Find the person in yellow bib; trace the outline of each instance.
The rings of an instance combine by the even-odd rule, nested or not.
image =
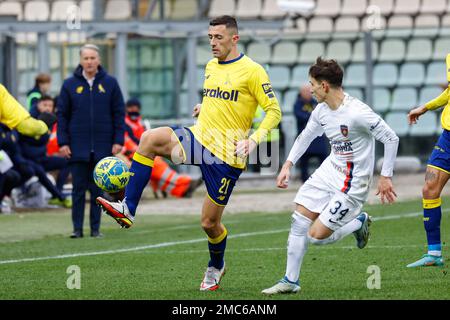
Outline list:
[[[1,83],[0,85],[0,122],[5,125],[11,130],[16,129],[20,133],[27,136],[38,138],[49,131],[48,126],[44,121],[32,118],[29,113],[8,91]]]
[[[450,53],[446,58],[448,87],[441,95],[422,106],[412,109],[407,116],[410,125],[418,123],[419,117],[430,110],[436,110],[444,107],[441,117],[441,122],[443,130],[428,160],[425,178],[425,182],[422,190],[423,202],[423,215],[424,227],[427,235],[428,251],[422,258],[406,266],[410,268],[425,266],[441,266],[445,263],[442,257],[442,249],[440,233],[440,225],[442,213],[441,208],[441,193],[450,176],[450,101],[449,97],[450,79]]]
[[[151,174],[155,156],[163,156],[177,163],[196,165],[200,167],[207,191],[203,204],[201,222],[202,227],[207,235],[210,260],[200,287],[200,291],[213,291],[219,288],[219,283],[225,271],[224,253],[226,248],[227,230],[221,222],[222,215],[236,182],[246,165],[247,156],[281,120],[281,110],[277,99],[272,89],[269,78],[263,67],[237,50],[239,38],[237,22],[232,16],[221,16],[210,21],[208,35],[213,57],[205,67],[202,104],[195,107],[193,116],[198,116],[198,122],[192,127],[162,127],[144,131],[130,169],[132,175],[125,191],[125,199],[120,202],[111,202],[99,197],[96,202],[122,226],[127,228],[132,225],[139,200]],[[253,118],[258,104],[262,107],[266,114],[258,129],[249,137]]]

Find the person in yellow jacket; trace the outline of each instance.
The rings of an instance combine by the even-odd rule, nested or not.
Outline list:
[[[49,131],[47,124],[43,121],[32,118],[29,113],[8,91],[1,83],[0,86],[0,123],[5,124],[10,130],[16,129],[20,133],[24,135],[38,138]]]
[[[441,117],[441,122],[443,130],[428,160],[425,178],[425,183],[422,190],[423,202],[423,210],[424,214],[423,218],[425,230],[427,235],[428,251],[422,258],[408,265],[409,268],[425,266],[441,266],[445,263],[442,257],[442,248],[440,234],[440,223],[442,214],[441,209],[441,193],[443,189],[450,177],[450,101],[449,97],[450,79],[450,54],[448,54],[446,60],[448,87],[441,95],[422,106],[412,109],[407,116],[410,125],[417,123],[419,117],[430,110],[436,110],[444,107]]]

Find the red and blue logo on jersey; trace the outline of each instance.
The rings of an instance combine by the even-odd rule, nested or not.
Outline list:
[[[348,126],[344,125],[340,125],[341,132],[344,137],[347,137],[349,132]]]

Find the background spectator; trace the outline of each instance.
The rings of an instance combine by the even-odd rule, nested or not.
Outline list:
[[[37,103],[39,99],[50,91],[51,83],[51,76],[45,73],[41,73],[36,76],[35,80],[35,84],[33,88],[27,93],[27,106],[29,111],[30,109],[30,113],[33,117],[37,117],[35,115]]]

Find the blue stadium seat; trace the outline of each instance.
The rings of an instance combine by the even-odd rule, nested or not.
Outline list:
[[[353,47],[352,61],[353,63],[358,62],[364,62],[366,59],[365,48],[365,44],[364,40],[359,40],[357,41],[356,41]],[[378,58],[378,42],[374,41],[372,43],[372,58],[375,62]]]
[[[399,62],[405,59],[405,44],[403,40],[397,39],[388,39],[383,41],[382,40],[380,53],[378,59],[378,60],[382,62]]]
[[[335,59],[341,64],[345,64],[350,61],[352,52],[352,49],[350,41],[342,40],[336,40],[328,43],[327,49],[326,56],[329,59]]]
[[[273,49],[273,53],[271,63],[280,64],[293,64],[296,62],[298,54],[298,47],[296,43],[295,42],[287,41],[283,41],[276,44]]]
[[[260,42],[253,42],[248,45],[247,50],[248,56],[250,57],[257,62],[261,64],[265,64],[270,62],[271,58],[271,49],[269,44],[268,43]]]
[[[408,43],[406,56],[406,60],[409,61],[427,61],[431,59],[432,57],[432,41],[428,39],[411,39]]]
[[[391,104],[391,95],[389,90],[385,88],[375,88],[373,94],[373,108],[376,112],[381,113],[388,111]]]
[[[445,90],[438,86],[429,86],[421,89],[420,91],[418,105],[423,105],[428,102],[436,98]]]
[[[274,89],[282,90],[288,87],[290,82],[290,70],[288,67],[284,66],[270,66],[268,72],[270,79],[272,85]]]
[[[397,84],[398,74],[397,67],[395,64],[387,63],[381,63],[376,65],[375,66],[373,72],[373,83],[375,86],[388,87],[392,87],[396,85]]]
[[[446,56],[449,52],[450,44],[450,38],[437,38],[434,44],[433,59],[434,60],[436,60],[445,61],[446,57]]]
[[[349,87],[364,87],[366,84],[366,80],[365,65],[363,64],[349,64],[344,71],[344,86]]]
[[[447,84],[446,62],[433,62],[428,65],[427,69],[427,73],[425,81],[425,85],[442,85]]]
[[[408,111],[417,106],[417,89],[410,87],[402,87],[400,88],[396,88],[393,92],[391,107],[391,111]]]
[[[325,47],[323,42],[317,41],[308,41],[303,43],[302,44],[300,48],[299,56],[297,61],[300,63],[306,63],[306,64],[315,62],[318,56],[324,56],[325,52]]]
[[[293,107],[298,95],[299,90],[291,89],[292,90],[288,90],[284,95],[284,97],[282,107],[282,112],[285,113],[293,113]]]
[[[434,112],[427,112],[420,117],[416,124],[412,125],[410,129],[410,135],[413,136],[432,136],[436,134],[438,122],[436,117],[436,113]]]
[[[362,101],[364,101],[364,94],[362,90],[363,89],[357,88],[345,88],[344,91],[349,94],[349,95],[358,99]]]
[[[297,89],[302,85],[309,83],[309,71],[310,65],[297,65],[293,68],[292,73],[292,75],[290,85],[291,88],[295,88]]]
[[[421,86],[425,81],[425,68],[424,64],[420,63],[404,63],[400,68],[400,72],[398,85],[403,86]]]
[[[385,119],[386,123],[392,128],[399,137],[403,137],[407,135],[409,130],[409,126],[407,122],[407,113],[405,112],[390,112],[386,115]]]

